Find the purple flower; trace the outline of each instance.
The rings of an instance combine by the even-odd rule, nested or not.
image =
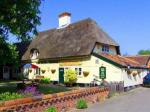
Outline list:
[[[37,90],[37,87],[33,86],[27,86],[25,89],[21,90],[20,90],[17,92],[26,96],[37,96],[42,94]]]

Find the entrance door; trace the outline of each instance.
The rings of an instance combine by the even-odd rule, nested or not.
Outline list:
[[[59,68],[59,83],[64,83],[64,68]]]

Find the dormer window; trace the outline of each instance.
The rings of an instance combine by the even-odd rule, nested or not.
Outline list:
[[[102,45],[102,52],[107,53],[109,53],[109,46],[107,45]]]
[[[30,54],[30,58],[33,59],[37,59],[37,58],[39,54],[39,50],[35,48],[33,48],[32,50],[31,48]]]

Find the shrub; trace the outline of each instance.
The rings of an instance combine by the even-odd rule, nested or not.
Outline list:
[[[63,81],[67,84],[71,84],[76,83],[77,79],[77,75],[75,70],[69,69],[67,70],[65,70],[64,78],[65,80]]]
[[[18,73],[17,75],[17,79],[20,80],[24,80],[26,78],[23,73]]]
[[[49,84],[51,82],[50,78],[41,78],[39,82],[45,84]]]
[[[77,101],[76,108],[79,109],[84,109],[88,107],[87,104],[86,100],[82,99],[81,99]]]
[[[54,107],[50,107],[43,112],[57,112],[57,109]]]
[[[14,93],[6,92],[5,93],[1,93],[0,96],[0,101],[3,101],[16,99],[26,97],[23,95],[18,93]]]

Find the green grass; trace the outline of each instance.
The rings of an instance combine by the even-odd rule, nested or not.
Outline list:
[[[64,87],[52,87],[45,85],[40,85],[39,87],[39,91],[44,94],[49,94],[62,92],[69,91],[69,89]]]
[[[17,88],[14,86],[6,86],[8,87],[5,86],[1,86],[0,89],[0,93],[9,92],[13,93],[11,92],[17,92]]]

